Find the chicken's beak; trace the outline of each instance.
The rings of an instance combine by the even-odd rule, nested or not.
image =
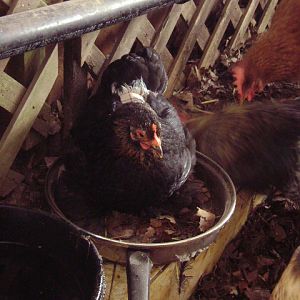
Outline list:
[[[155,157],[157,157],[161,159],[163,158],[163,151],[161,146],[159,145],[152,145],[151,149],[152,149],[153,152]]]
[[[163,151],[161,145],[161,140],[157,135],[155,131],[154,136],[154,137],[152,141],[151,142],[151,148],[153,149],[154,155],[158,157],[159,158],[163,158]]]
[[[154,156],[160,158],[160,159],[163,158],[163,152],[161,144],[161,139],[156,135],[158,134],[154,133],[154,136],[152,140],[144,141],[140,142],[140,145],[142,149],[147,150],[151,150]]]

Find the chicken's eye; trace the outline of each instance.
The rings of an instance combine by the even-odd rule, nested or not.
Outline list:
[[[141,129],[137,129],[131,128],[130,133],[130,135],[131,139],[135,141],[140,140],[144,140],[147,136],[145,131]]]
[[[145,131],[138,129],[137,128],[136,133],[137,138],[145,138],[146,134]]]

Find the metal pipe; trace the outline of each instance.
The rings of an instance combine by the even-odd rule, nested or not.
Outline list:
[[[161,7],[175,3],[182,3],[188,0],[74,0],[43,7],[24,12],[4,16],[0,18],[0,59],[6,58],[27,51],[44,46],[48,44],[74,38],[91,31],[123,21],[131,19],[135,17],[146,13],[155,8]]]

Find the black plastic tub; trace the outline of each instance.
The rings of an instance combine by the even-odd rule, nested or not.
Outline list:
[[[105,287],[102,260],[95,246],[91,240],[84,236],[72,225],[50,214],[37,210],[32,210],[10,206],[0,205],[0,299],[11,300],[95,300],[103,299]]]

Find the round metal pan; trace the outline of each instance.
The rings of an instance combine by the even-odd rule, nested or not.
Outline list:
[[[150,273],[151,263],[160,265],[180,260],[183,261],[195,256],[198,252],[206,248],[214,242],[220,230],[230,218],[234,212],[236,201],[236,193],[235,188],[230,178],[227,174],[219,165],[203,154],[198,152],[197,155],[197,176],[203,180],[208,187],[214,201],[214,205],[218,206],[221,212],[221,216],[218,222],[212,227],[205,232],[190,238],[178,241],[162,243],[136,243],[116,240],[99,235],[79,227],[75,223],[74,225],[86,235],[90,236],[93,240],[101,255],[109,260],[120,263],[129,263],[129,274],[133,272],[132,266],[138,266],[137,270],[140,270],[142,274],[137,275],[138,281],[149,281],[149,277],[142,279],[139,277],[146,273],[144,270],[148,268]],[[70,222],[56,203],[54,191],[60,169],[63,163],[59,158],[49,170],[46,179],[46,196],[49,203],[53,210],[62,218]],[[148,291],[146,287],[142,287],[138,284],[140,289],[144,291],[144,297],[139,294],[135,297],[131,287],[135,285],[129,279],[130,299],[148,299],[146,294]]]

